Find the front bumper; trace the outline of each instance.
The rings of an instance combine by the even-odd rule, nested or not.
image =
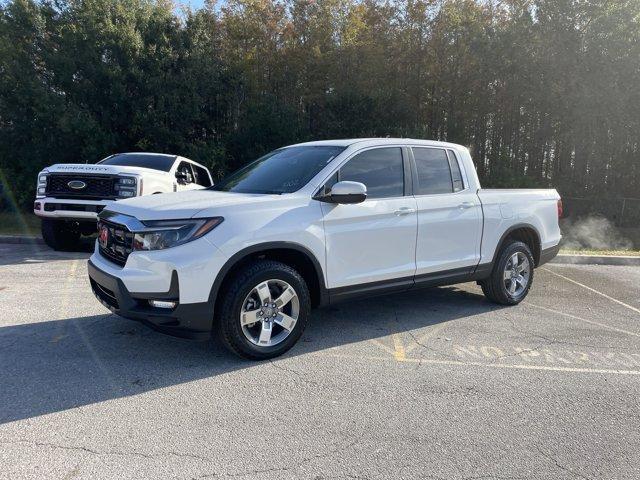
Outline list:
[[[97,216],[103,209],[115,200],[94,200],[72,199],[60,199],[52,197],[41,197],[34,200],[34,214],[41,217],[59,219],[69,219],[93,221],[97,221]]]
[[[209,338],[213,323],[213,306],[212,302],[188,303],[179,303],[174,309],[167,309],[152,307],[149,303],[150,299],[180,302],[180,288],[177,271],[172,271],[170,286],[167,292],[154,292],[135,293],[128,290],[122,280],[101,270],[90,259],[87,266],[92,290],[99,301],[114,313],[126,318],[139,321],[160,332],[180,337],[201,340]]]

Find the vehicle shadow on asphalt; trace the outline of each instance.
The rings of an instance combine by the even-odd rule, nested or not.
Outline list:
[[[0,424],[128,396],[261,365],[235,357],[213,342],[195,342],[166,336],[153,331],[136,322],[107,314],[52,321],[0,327]],[[303,338],[284,358],[289,358],[414,330],[492,311],[501,308],[484,300],[483,296],[451,287],[415,291],[344,304],[315,311]]]

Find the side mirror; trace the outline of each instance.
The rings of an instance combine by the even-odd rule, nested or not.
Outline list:
[[[185,172],[179,171],[175,172],[175,176],[178,181],[178,183],[183,184],[187,184],[192,183],[191,175]]]
[[[331,203],[342,204],[356,204],[365,201],[367,196],[367,191],[366,187],[363,183],[350,181],[340,181],[332,186],[331,190],[324,196],[320,200]]]

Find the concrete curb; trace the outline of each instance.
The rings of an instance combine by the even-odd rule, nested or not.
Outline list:
[[[27,244],[46,245],[41,237],[34,236],[19,235],[0,235],[0,243],[5,244]]]
[[[627,266],[640,266],[640,256],[620,256],[586,255],[576,255],[560,254],[553,258],[550,263],[561,264],[592,265],[604,265]]]

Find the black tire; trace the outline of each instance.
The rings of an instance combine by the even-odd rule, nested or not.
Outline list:
[[[280,356],[291,348],[298,340],[304,331],[310,315],[311,300],[308,288],[304,280],[297,271],[287,265],[280,262],[268,260],[258,260],[245,266],[232,277],[222,290],[219,305],[216,309],[215,329],[219,339],[227,349],[241,357],[252,360],[263,360]],[[245,299],[256,286],[268,280],[277,280],[286,282],[295,290],[299,304],[298,319],[293,328],[286,338],[276,345],[270,346],[259,346],[253,343],[245,336],[240,321],[240,317]]]
[[[44,242],[51,248],[57,251],[65,251],[74,249],[78,246],[81,233],[77,225],[72,222],[67,222],[62,220],[46,219],[42,219],[41,231]]]
[[[503,246],[498,256],[490,277],[479,282],[479,283],[486,298],[495,303],[506,305],[515,305],[521,302],[527,295],[533,282],[534,272],[534,260],[531,252],[529,248],[525,243],[518,241],[513,241]],[[529,265],[529,272],[528,281],[522,291],[516,295],[512,295],[508,290],[504,278],[504,272],[512,256],[517,253],[521,253],[527,258]]]

